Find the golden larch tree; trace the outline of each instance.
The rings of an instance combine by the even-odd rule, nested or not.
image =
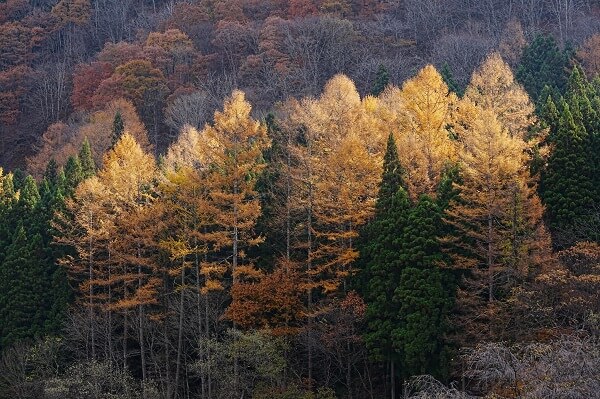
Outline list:
[[[265,166],[262,153],[270,146],[265,127],[251,117],[251,106],[245,99],[244,93],[237,90],[225,101],[223,111],[215,112],[213,125],[207,125],[202,134],[204,138],[203,149],[208,169],[206,180],[210,188],[210,202],[215,208],[217,213],[214,221],[215,229],[227,233],[219,245],[222,255],[221,261],[231,271],[234,285],[244,278],[259,278],[261,273],[256,269],[252,261],[246,258],[246,249],[260,243],[263,239],[254,233],[254,226],[262,211],[255,185],[258,177]]]
[[[465,92],[465,96],[479,107],[493,111],[496,115],[497,119],[510,134],[521,138],[525,138],[530,127],[535,123],[534,108],[527,93],[515,80],[509,65],[505,63],[499,53],[495,52],[488,56],[481,66],[473,73],[470,83]]]
[[[390,87],[384,92],[382,100],[389,110],[384,114],[394,123],[390,126],[396,138],[400,160],[406,171],[406,180],[410,197],[415,199],[423,194],[434,195],[443,172],[449,163],[456,161],[456,149],[448,128],[451,122],[453,109],[457,100],[456,94],[450,93],[442,77],[433,66],[429,65],[424,68],[413,78],[405,82],[401,90]]]
[[[456,185],[460,193],[460,200],[452,203],[445,218],[459,233],[452,241],[460,250],[453,252],[454,266],[468,271],[469,275],[464,286],[459,291],[459,320],[467,341],[479,337],[481,333],[491,336],[493,328],[493,315],[497,299],[505,296],[512,282],[527,275],[530,268],[537,266],[540,259],[540,252],[545,250],[537,245],[545,231],[541,221],[542,207],[529,174],[528,159],[525,150],[528,144],[521,138],[512,136],[501,124],[492,110],[464,107],[477,113],[468,129],[460,135],[459,159],[461,183]]]

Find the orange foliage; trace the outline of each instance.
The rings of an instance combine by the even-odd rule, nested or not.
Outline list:
[[[110,64],[115,68],[120,65],[136,59],[143,59],[143,54],[142,47],[136,44],[134,44],[125,42],[111,43],[110,42],[105,44],[104,48],[100,51],[96,57],[98,61],[111,63]]]
[[[245,329],[268,329],[275,335],[283,335],[294,334],[298,329],[305,313],[302,298],[304,291],[302,287],[300,274],[294,265],[284,261],[283,264],[279,264],[273,272],[265,275],[256,282],[245,282],[234,285],[231,291],[233,301],[226,313],[226,317]]]
[[[50,159],[55,159],[59,165],[64,165],[68,157],[76,154],[84,140],[88,139],[97,165],[101,165],[103,154],[111,147],[113,122],[117,111],[121,113],[124,123],[125,131],[132,135],[147,153],[152,150],[146,131],[135,110],[134,106],[128,101],[121,99],[117,99],[107,105],[104,109],[91,114],[85,123],[80,126],[68,126],[62,123],[51,125],[43,136],[41,147],[38,153],[27,160],[29,172],[38,177],[45,171],[46,165]]]
[[[117,67],[111,77],[103,81],[96,91],[92,101],[95,105],[99,106],[121,97],[125,98],[131,101],[140,109],[144,106],[160,100],[165,96],[168,91],[164,77],[161,71],[153,67],[149,61],[145,60],[133,60]]]

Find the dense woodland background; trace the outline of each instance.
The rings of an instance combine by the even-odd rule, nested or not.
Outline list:
[[[600,2],[589,0],[300,0],[276,1],[0,0],[0,351],[0,398],[441,398],[593,398],[600,392]]]

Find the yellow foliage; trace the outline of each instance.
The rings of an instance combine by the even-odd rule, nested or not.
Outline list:
[[[535,122],[534,107],[525,91],[515,80],[510,68],[498,53],[492,53],[473,74],[471,81],[465,92],[465,96],[479,107],[493,111],[499,121],[509,132],[513,136],[525,138],[528,130]]]
[[[456,161],[456,146],[450,137],[448,129],[452,119],[452,112],[457,101],[456,96],[449,91],[441,76],[433,66],[429,65],[424,68],[413,78],[405,82],[400,92],[392,90],[383,97],[397,95],[400,99],[397,110],[397,124],[395,133],[400,160],[407,173],[406,179],[410,196],[416,198],[423,194],[434,195],[442,173],[449,163]]]

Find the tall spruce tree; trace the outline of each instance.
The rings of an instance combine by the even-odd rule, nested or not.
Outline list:
[[[15,232],[12,242],[7,249],[4,261],[0,266],[0,321],[0,347],[5,348],[20,339],[33,337],[42,334],[45,319],[46,307],[45,298],[48,291],[46,285],[44,270],[39,258],[39,252],[41,248],[41,239],[38,234],[32,238],[28,238],[25,228],[21,224]]]
[[[399,303],[393,300],[402,271],[402,235],[407,223],[410,210],[410,204],[407,192],[403,187],[403,171],[399,161],[395,139],[390,135],[387,144],[386,153],[384,157],[383,173],[374,218],[362,231],[359,247],[360,254],[359,263],[361,269],[358,275],[360,290],[367,305],[366,316],[367,327],[364,338],[371,354],[376,360],[390,362],[392,371],[392,380],[397,365],[402,359],[394,344],[393,333],[399,322]]]
[[[96,171],[96,166],[88,139],[86,138],[83,142],[81,148],[79,152],[79,160],[81,164],[82,173],[84,179],[95,175]]]
[[[374,80],[372,85],[371,94],[375,96],[379,96],[385,89],[389,83],[389,74],[384,65],[380,65],[376,74],[375,80]]]
[[[572,245],[576,239],[576,225],[581,223],[594,205],[593,167],[586,156],[589,139],[584,126],[576,121],[567,102],[562,98],[560,116],[557,127],[551,130],[551,142],[553,149],[541,178],[540,190],[542,199],[546,207],[546,219],[552,231],[555,246],[560,248]],[[554,116],[553,105],[548,99],[548,113]]]
[[[402,255],[405,265],[402,270],[399,283],[394,293],[393,299],[399,306],[398,323],[393,332],[393,340],[397,351],[402,354],[401,370],[404,377],[422,374],[431,374],[441,378],[445,376],[445,357],[446,352],[443,337],[447,329],[446,318],[452,303],[447,289],[446,274],[439,267],[442,261],[442,255],[438,237],[441,226],[441,211],[437,204],[429,196],[423,195],[411,211],[403,239],[404,243],[404,250]]]
[[[125,129],[123,119],[120,111],[117,111],[114,118],[113,123],[112,130],[111,143],[111,147],[114,147],[115,145],[119,140],[123,134]]]
[[[545,86],[549,87],[563,94],[567,81],[567,71],[570,59],[568,53],[561,50],[553,37],[540,35],[536,37],[532,43],[525,48],[519,65],[516,74],[517,79],[524,87],[533,101],[537,102]]]

